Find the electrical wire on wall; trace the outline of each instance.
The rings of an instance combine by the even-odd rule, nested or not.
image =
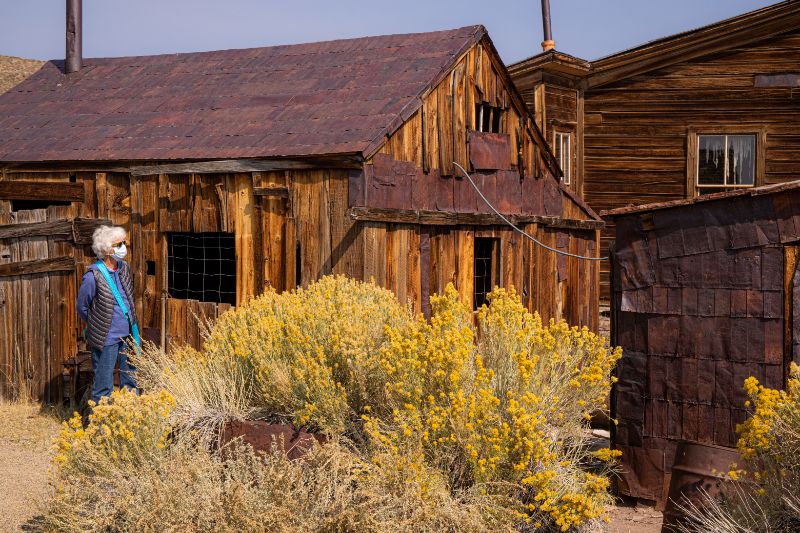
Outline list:
[[[608,260],[608,257],[595,257],[583,256],[562,251],[551,247],[543,243],[516,226],[495,208],[482,193],[467,171],[459,163],[453,162],[456,167],[459,168],[485,204],[503,221],[514,230],[539,246],[560,255],[591,261],[599,261]]]

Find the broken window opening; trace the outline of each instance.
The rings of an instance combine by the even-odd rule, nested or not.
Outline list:
[[[494,133],[500,133],[502,115],[503,111],[501,108],[491,106],[485,103],[476,103],[475,120],[475,131]]]
[[[190,299],[204,302],[236,304],[236,264],[234,233],[168,233],[168,292],[171,297],[179,299]]]
[[[499,240],[495,238],[484,238],[476,237],[474,241],[474,273],[473,296],[473,310],[477,310],[487,302],[487,296],[498,283],[497,276],[499,272],[498,257],[499,259]]]

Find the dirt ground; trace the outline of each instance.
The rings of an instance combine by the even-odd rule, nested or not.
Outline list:
[[[16,404],[0,403],[0,493],[0,532],[18,531],[36,514],[37,502],[46,496],[48,491],[48,471],[51,455],[50,450],[52,438],[59,432],[60,417],[51,412],[42,412],[38,405],[30,404]]]
[[[652,507],[637,505],[637,506],[621,504],[612,509],[610,513],[611,522],[608,525],[607,531],[610,533],[660,533],[662,524],[662,513],[657,511]]]

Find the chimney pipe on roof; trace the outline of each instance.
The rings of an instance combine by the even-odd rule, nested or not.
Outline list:
[[[543,29],[544,39],[541,45],[544,52],[546,52],[555,48],[555,43],[552,39],[551,28],[550,5],[548,0],[541,0],[542,9]]]
[[[66,0],[66,45],[65,68],[65,73],[68,74],[79,71],[82,67],[82,0]]]

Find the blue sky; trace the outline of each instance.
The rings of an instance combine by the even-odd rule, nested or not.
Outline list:
[[[485,25],[506,63],[511,63],[539,52],[542,33],[540,0],[371,0],[294,0],[290,1],[266,0],[84,0],[84,56],[89,57],[122,56],[253,47],[370,35],[438,30],[480,23]],[[593,59],[661,37],[690,29],[775,3],[770,0],[551,0],[553,34],[559,50],[587,59]],[[64,0],[0,0],[0,19],[4,22],[0,36],[0,54],[43,59],[62,58],[64,53]]]

